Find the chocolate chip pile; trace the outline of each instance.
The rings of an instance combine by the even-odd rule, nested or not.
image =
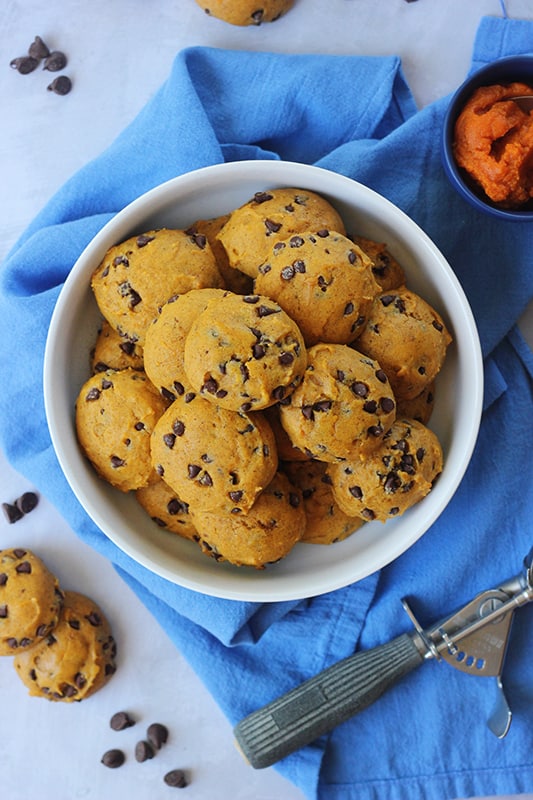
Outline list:
[[[153,759],[159,750],[167,743],[169,735],[168,729],[163,723],[156,722],[150,724],[146,730],[146,738],[138,740],[134,747],[134,755],[136,762],[141,763]],[[104,753],[100,762],[109,769],[117,769],[126,762],[126,754],[122,748],[111,748]],[[112,715],[109,724],[112,730],[121,731],[132,728],[137,722],[128,711],[119,711]],[[167,772],[163,777],[164,782],[169,786],[177,788],[185,788],[189,782],[184,769],[176,768]]]
[[[42,64],[42,70],[54,73],[63,70],[67,64],[67,58],[64,52],[57,50],[51,51],[40,36],[35,36],[34,40],[29,47],[27,54],[12,59],[10,63],[10,67],[18,71],[20,74],[25,75],[32,73]],[[47,87],[47,90],[59,95],[65,95],[69,93],[72,87],[71,79],[66,75],[61,75],[54,78]]]
[[[11,525],[21,519],[27,514],[31,512],[37,505],[39,500],[38,496],[34,491],[29,491],[24,493],[13,502],[12,503],[6,502],[2,502],[2,509],[7,520]]]

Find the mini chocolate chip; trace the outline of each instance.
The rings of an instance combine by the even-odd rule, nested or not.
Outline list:
[[[368,394],[369,390],[368,385],[361,381],[354,381],[350,387],[351,391],[358,397],[362,398],[366,398]]]
[[[85,398],[85,400],[89,402],[97,400],[100,396],[100,394],[101,394],[99,389],[95,387],[94,387],[90,389]]]
[[[377,410],[377,402],[374,400],[367,400],[363,405],[363,409],[365,412],[374,414]]]
[[[14,556],[19,559],[24,557],[25,556],[27,551],[21,548],[15,548],[13,551]]]
[[[294,360],[294,356],[292,353],[288,352],[283,352],[279,355],[278,359],[280,363],[285,366],[288,365],[292,364]]]
[[[169,786],[179,788],[185,788],[188,784],[185,774],[182,769],[174,769],[165,774],[164,778],[164,782]]]
[[[201,467],[197,465],[192,464],[188,464],[188,476],[191,480],[192,479],[196,478],[199,473],[201,472]]]
[[[67,59],[64,53],[60,51],[52,51],[46,58],[43,65],[43,70],[54,72],[60,71],[65,67],[67,63]]]
[[[257,204],[261,204],[270,200],[273,199],[273,195],[266,192],[255,192],[252,202]]]
[[[388,294],[389,295],[383,295],[380,299],[383,306],[386,307],[393,303],[397,296]]]
[[[264,357],[266,353],[266,349],[263,345],[259,344],[254,344],[252,348],[252,351],[254,359],[258,360]]]
[[[78,671],[74,677],[74,682],[77,688],[81,689],[85,686],[87,681],[85,677],[82,673],[79,672]]]
[[[200,391],[206,391],[211,394],[215,394],[218,389],[218,384],[216,380],[212,378],[208,378],[204,383]]]
[[[190,403],[196,396],[197,395],[193,392],[187,392],[184,397],[185,404],[186,403]]]
[[[176,435],[173,433],[167,433],[162,436],[165,445],[171,450],[174,446],[176,438]]]
[[[237,490],[239,491],[233,491],[229,492],[229,496],[232,501],[236,503],[240,502],[243,496],[243,491],[241,490]]]
[[[72,629],[76,630],[80,630],[80,621],[76,619],[68,620],[68,624]]]
[[[314,420],[313,407],[312,405],[304,405],[301,409],[302,414],[306,420]]]
[[[258,316],[261,318],[277,313],[280,313],[281,309],[279,308],[274,308],[263,305],[260,305],[256,310]]]
[[[264,224],[267,230],[267,235],[279,232],[282,226],[281,223],[277,223],[270,219],[265,219]]]
[[[101,759],[101,763],[108,767],[113,769],[121,766],[125,761],[125,756],[122,750],[116,749],[110,749],[104,753]]]
[[[350,303],[347,303],[344,309],[343,316],[347,316],[353,313],[354,311],[354,305],[352,302],[348,302]]]
[[[383,427],[379,424],[374,426],[370,426],[367,430],[367,431],[369,435],[377,438],[377,437],[381,436],[384,432],[384,431]]]
[[[176,435],[177,436],[181,436],[183,435],[185,431],[185,427],[184,423],[180,420],[175,420],[172,426],[173,430]]]
[[[214,484],[210,475],[207,471],[205,471],[199,480],[199,483],[205,486],[211,487]]]
[[[242,297],[243,302],[250,304],[256,304],[259,300],[259,296],[257,295],[246,295]]]
[[[358,486],[350,486],[348,490],[351,495],[355,498],[360,500],[363,496],[363,494],[362,489]]]
[[[144,234],[137,236],[136,243],[138,248],[140,248],[144,247],[149,243],[155,239],[155,236],[151,236]]]
[[[295,493],[290,491],[289,496],[289,503],[291,507],[298,508],[300,504],[300,500],[299,496]]]
[[[135,759],[141,763],[154,757],[154,751],[152,746],[148,741],[142,740],[136,743],[135,750]]]
[[[67,95],[72,89],[72,82],[70,78],[66,75],[62,75],[57,77],[47,86],[47,90],[52,92],[58,95],[63,96]]]
[[[15,649],[18,647],[18,643],[17,639],[13,637],[9,637],[6,641],[6,642],[10,648]]]
[[[110,457],[111,466],[115,469],[121,467],[125,465],[125,461],[119,457],[115,455],[114,455]]]
[[[367,520],[371,521],[375,519],[375,512],[369,508],[365,508],[361,513],[361,516]]]
[[[34,635],[38,638],[42,638],[46,635],[48,627],[46,624],[43,623],[38,626]]]
[[[394,401],[390,398],[386,397],[382,397],[380,400],[380,405],[382,409],[385,413],[390,413],[394,409],[395,405]]]
[[[287,281],[292,279],[294,277],[295,273],[294,267],[291,265],[287,266],[281,270],[280,276],[282,279]]]
[[[34,40],[30,46],[28,50],[28,54],[32,57],[40,60],[49,56],[50,52],[48,47],[40,36],[35,36]]]
[[[97,612],[93,611],[84,616],[90,624],[94,627],[98,627],[102,625],[102,620],[100,616]]]
[[[4,618],[4,619],[8,617],[8,605],[6,604],[2,604],[4,605],[0,605],[0,618]]]
[[[18,71],[22,75],[28,74],[32,72],[36,69],[39,64],[39,60],[37,58],[30,56],[22,56],[14,59],[10,62],[10,66]]]
[[[111,728],[116,731],[120,731],[133,726],[136,722],[132,718],[127,712],[123,711],[119,711],[112,715],[109,723]]]
[[[381,369],[378,369],[375,373],[375,374],[377,378],[380,382],[385,383],[387,382],[387,376],[385,372]]]
[[[6,573],[0,573],[0,586],[5,586],[8,580],[8,577]]]
[[[437,331],[442,332],[443,330],[443,325],[439,322],[437,320],[433,320],[432,325]]]
[[[20,574],[31,574],[32,570],[31,563],[28,561],[24,561],[22,562],[16,566],[15,571]]]
[[[147,738],[151,745],[158,750],[161,749],[162,745],[167,742],[168,736],[168,730],[166,726],[160,723],[151,723],[147,729]]]
[[[29,491],[22,494],[15,502],[18,509],[24,514],[30,513],[38,504],[38,495],[34,492]]]
[[[291,248],[298,248],[304,245],[305,241],[303,237],[296,235],[290,238],[289,244]]]
[[[5,516],[9,524],[12,524],[19,520],[23,517],[23,513],[16,505],[9,503],[5,502],[1,504]]]

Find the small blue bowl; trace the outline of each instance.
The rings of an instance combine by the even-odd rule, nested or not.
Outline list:
[[[482,189],[473,187],[472,182],[465,171],[457,165],[453,153],[454,129],[456,121],[466,102],[477,88],[498,83],[502,84],[518,81],[533,86],[533,54],[506,57],[493,62],[473,73],[459,88],[452,97],[445,116],[442,140],[442,158],[445,171],[452,185],[471,205],[481,211],[503,220],[514,221],[533,221],[533,204],[516,210],[499,208],[484,194]]]

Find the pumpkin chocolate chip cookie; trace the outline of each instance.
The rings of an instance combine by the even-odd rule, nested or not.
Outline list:
[[[258,495],[271,481],[277,469],[277,455],[274,435],[266,419],[258,411],[251,414],[224,409],[193,392],[187,392],[176,399],[156,424],[151,441],[152,462],[156,472],[191,509],[218,511],[224,513],[248,513]]]
[[[20,678],[29,690],[30,695],[43,697],[49,700],[69,702],[82,700],[93,694],[107,683],[116,670],[115,661],[116,647],[109,623],[99,606],[86,596],[72,591],[66,591],[64,602],[59,620],[53,631],[34,647],[15,656],[14,666]]]
[[[39,557],[26,548],[0,549],[0,655],[13,655],[21,651],[25,651],[34,646],[51,632],[56,626],[63,601],[63,594],[59,587],[59,582]]]
[[[307,364],[307,357],[304,340],[298,326],[276,302],[260,295],[238,295],[227,293],[222,297],[209,303],[191,326],[185,342],[184,367],[193,389],[224,408],[248,412],[262,409],[286,397],[300,382]]]
[[[293,444],[313,458],[323,461],[332,462],[361,457],[377,448],[396,417],[396,404],[389,382],[377,362],[345,345],[327,344],[318,344],[308,350],[308,366],[301,385],[279,406],[281,422]]]

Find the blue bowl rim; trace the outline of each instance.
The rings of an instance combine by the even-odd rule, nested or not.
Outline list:
[[[521,210],[503,209],[492,205],[471,190],[465,182],[460,169],[457,165],[452,152],[453,134],[455,122],[465,102],[478,87],[497,82],[519,81],[524,82],[533,81],[533,53],[505,57],[489,63],[469,75],[452,96],[448,105],[444,119],[442,141],[442,157],[444,168],[451,182],[460,194],[472,205],[483,212],[491,214],[498,218],[513,221],[533,221],[533,210]]]

